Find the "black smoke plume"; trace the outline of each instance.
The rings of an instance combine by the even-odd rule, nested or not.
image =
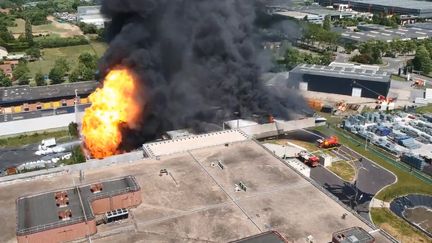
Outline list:
[[[125,129],[125,147],[138,146],[147,140],[156,138],[166,131],[183,128],[191,128],[201,131],[221,126],[223,120],[237,117],[250,118],[254,116],[266,116],[270,114],[282,119],[290,119],[298,110],[306,109],[301,97],[292,91],[287,90],[269,91],[259,79],[264,67],[270,60],[262,50],[256,24],[256,11],[263,7],[262,3],[252,0],[105,0],[102,4],[102,13],[112,20],[107,33],[109,48],[100,63],[101,74],[116,66],[121,65],[131,68],[138,76],[141,83],[139,99],[142,101],[144,114],[139,124],[135,124],[133,129]]]

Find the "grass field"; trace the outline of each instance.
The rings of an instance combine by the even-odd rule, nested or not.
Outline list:
[[[98,57],[102,57],[106,50],[107,50],[108,46],[107,44],[103,42],[91,41],[90,45],[93,47],[94,51],[98,56]]]
[[[355,170],[353,166],[351,165],[346,161],[336,161],[338,162],[333,162],[331,166],[327,167],[328,169],[340,177],[344,180],[350,182],[354,179],[355,175]]]
[[[41,140],[49,138],[54,138],[62,140],[60,141],[65,141],[70,140],[70,138],[68,130],[62,130],[60,131],[47,132],[39,133],[35,133],[31,135],[21,135],[14,137],[4,138],[0,139],[0,147],[19,147],[24,145],[37,143],[41,142]]]
[[[75,46],[56,48],[47,48],[41,50],[42,54],[42,60],[40,60],[35,62],[27,63],[31,73],[31,78],[39,71],[43,71],[41,72],[47,75],[53,66],[56,60],[63,57],[68,61],[71,68],[72,69],[75,67],[78,61],[78,58],[81,53],[88,52],[94,54],[95,52],[91,45],[78,45],[80,46]]]
[[[53,35],[74,35],[79,33],[79,32],[76,26],[72,31],[68,24],[60,25],[56,24],[54,24],[58,22],[52,22],[47,24],[41,25],[33,25],[32,27],[32,31],[35,36],[39,33],[43,33],[48,32]],[[7,28],[14,34],[17,35],[21,34],[25,32],[25,21],[22,19],[17,19],[15,20],[16,26]],[[74,25],[70,25],[70,26],[74,27]]]
[[[419,113],[423,113],[421,114],[428,113],[432,113],[432,104],[429,104],[429,105],[417,108],[416,111]]]
[[[371,208],[372,219],[375,224],[389,233],[401,242],[411,243],[424,242],[432,242],[428,237],[421,232],[410,225],[402,219],[392,213],[389,209],[385,208]]]

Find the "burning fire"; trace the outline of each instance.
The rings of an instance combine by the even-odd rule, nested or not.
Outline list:
[[[133,73],[125,68],[119,68],[110,71],[105,78],[102,88],[98,88],[94,93],[89,96],[89,100],[93,105],[85,110],[82,127],[82,133],[84,137],[84,142],[86,147],[94,158],[103,158],[120,153],[119,146],[122,141],[122,136],[120,127],[124,125],[128,125],[137,119],[140,113],[139,105],[134,98],[136,89],[136,81]]]

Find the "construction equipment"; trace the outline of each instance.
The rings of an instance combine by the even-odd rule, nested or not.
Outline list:
[[[320,161],[318,157],[306,151],[302,151],[297,154],[296,155],[297,158],[305,164],[311,167],[315,167],[319,165],[319,161]]]
[[[379,97],[378,95],[377,103],[379,104],[386,103],[384,102],[389,103],[394,103],[397,99],[397,97],[391,97],[393,98],[382,96],[384,95],[380,95]]]
[[[323,148],[325,149],[337,147],[341,146],[341,144],[339,142],[338,137],[334,136],[331,136],[331,137],[323,139],[319,139],[317,140],[318,146],[319,148]]]

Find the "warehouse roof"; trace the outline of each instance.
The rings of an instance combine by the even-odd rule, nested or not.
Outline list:
[[[291,71],[291,73],[295,73],[316,75],[332,77],[344,78],[349,79],[364,80],[382,82],[390,82],[390,75],[388,72],[380,71],[376,71],[366,68],[362,68],[359,64],[359,66],[350,67],[336,66],[328,66],[305,64],[300,64]]]
[[[63,84],[53,85],[36,87],[26,86],[16,86],[4,88],[0,88],[0,105],[12,103],[24,103],[33,101],[37,101],[49,99],[60,99],[66,97],[71,97],[75,96],[75,91],[76,89],[79,96],[84,95],[88,95],[96,89],[100,82],[94,81],[86,81],[84,82],[69,83]]]
[[[93,6],[78,6],[77,9],[77,13],[79,16],[86,15],[91,15],[100,14],[101,10],[101,5],[97,5]]]
[[[140,189],[133,176],[128,176],[123,178],[109,181],[98,182],[102,185],[103,191],[98,193],[92,193],[90,189],[92,185],[87,185],[59,190],[55,192],[48,192],[36,195],[22,197],[17,200],[17,235],[25,235],[49,229],[82,222],[86,219],[93,219],[94,215],[90,204],[91,200],[117,195],[132,191],[137,191]],[[68,204],[63,207],[58,207],[56,204],[55,194],[58,192],[65,193],[68,199]],[[59,213],[70,210],[72,216],[67,220],[63,220],[59,219]]]
[[[409,9],[432,10],[432,5],[431,3],[426,1],[408,0],[350,0],[348,1],[352,4],[361,3],[365,4],[378,5],[390,7],[403,8]]]

